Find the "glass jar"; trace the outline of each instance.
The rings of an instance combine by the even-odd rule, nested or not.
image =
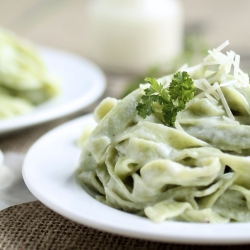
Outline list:
[[[141,74],[153,67],[158,66],[166,66],[182,52],[183,46],[183,20],[181,4],[178,0],[91,0],[88,11],[88,22],[89,32],[87,37],[89,46],[87,49],[88,56],[103,68],[109,71],[121,73],[126,73]]]

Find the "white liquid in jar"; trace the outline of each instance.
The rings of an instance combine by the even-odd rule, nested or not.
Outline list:
[[[167,65],[182,52],[183,46],[183,29],[182,10],[178,0],[92,0],[89,6],[89,33],[87,38],[89,41],[88,56],[102,67],[107,70],[115,72],[128,73],[142,73],[157,65]]]

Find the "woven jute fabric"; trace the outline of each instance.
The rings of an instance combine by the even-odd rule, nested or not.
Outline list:
[[[1,249],[154,249],[156,243],[140,240],[130,239],[105,233],[82,226],[72,222],[54,213],[39,202],[33,202],[31,203],[17,206],[7,209],[0,214],[0,224],[1,234],[0,238],[1,242],[0,245]],[[157,243],[158,249],[165,249],[165,244]]]
[[[142,250],[146,249],[151,250],[210,250],[214,249],[223,250],[221,249],[230,250],[234,249],[245,250],[250,250],[250,245],[234,246],[213,246],[191,245],[183,245],[155,242],[147,240],[129,238],[108,233],[80,225],[65,218],[51,210],[38,201],[34,202],[23,204],[8,208],[0,212],[0,250],[4,249],[8,250],[17,249],[24,250],[43,249],[54,250],[73,249],[116,250]],[[63,123],[78,116],[78,114],[73,116],[37,126],[6,135],[0,136],[0,149],[5,152],[12,151],[12,152],[25,154],[34,142],[46,132]]]
[[[29,203],[16,206],[6,209],[0,212],[0,249],[17,249],[24,250],[35,249],[62,250],[66,249],[73,250],[81,249],[106,250],[142,250],[146,249],[151,250],[210,250],[214,249],[221,250],[231,250],[236,249],[245,250],[249,250],[249,246],[245,245],[241,246],[207,246],[170,244],[150,241],[146,240],[129,238],[99,231],[70,221],[50,210],[38,201]]]

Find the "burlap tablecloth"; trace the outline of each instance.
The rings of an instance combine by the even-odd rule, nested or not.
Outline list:
[[[72,222],[53,212],[37,201],[30,203],[16,206],[5,210],[0,213],[0,249],[33,249],[61,250],[65,249],[70,250],[84,249],[103,250],[101,249],[110,250],[145,250],[200,250],[230,250],[234,249],[245,250],[249,250],[249,245],[241,246],[209,246],[187,245],[182,245],[162,243],[136,239],[128,238],[107,233],[92,229]]]

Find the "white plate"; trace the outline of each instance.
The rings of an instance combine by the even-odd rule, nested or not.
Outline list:
[[[84,108],[98,99],[104,92],[106,85],[106,80],[103,73],[96,65],[85,59],[73,54],[66,52],[49,48],[41,48],[41,54],[49,70],[53,74],[58,75],[61,81],[61,92],[57,97],[43,104],[36,108],[31,113],[10,119],[0,121],[0,134],[16,130],[38,124],[71,114]]]
[[[83,126],[87,124],[93,124],[92,115],[88,115],[62,125],[45,135],[34,144],[28,153],[25,160],[23,168],[23,176],[26,183],[31,192],[44,204],[56,212],[76,222],[101,230],[130,237],[167,242],[206,244],[225,244],[250,243],[250,223],[214,224],[205,224],[178,222],[166,222],[159,224],[153,223],[148,219],[114,209],[103,204],[97,201],[82,189],[76,182],[74,178],[74,172],[77,167],[80,151],[75,142],[81,133]]]

